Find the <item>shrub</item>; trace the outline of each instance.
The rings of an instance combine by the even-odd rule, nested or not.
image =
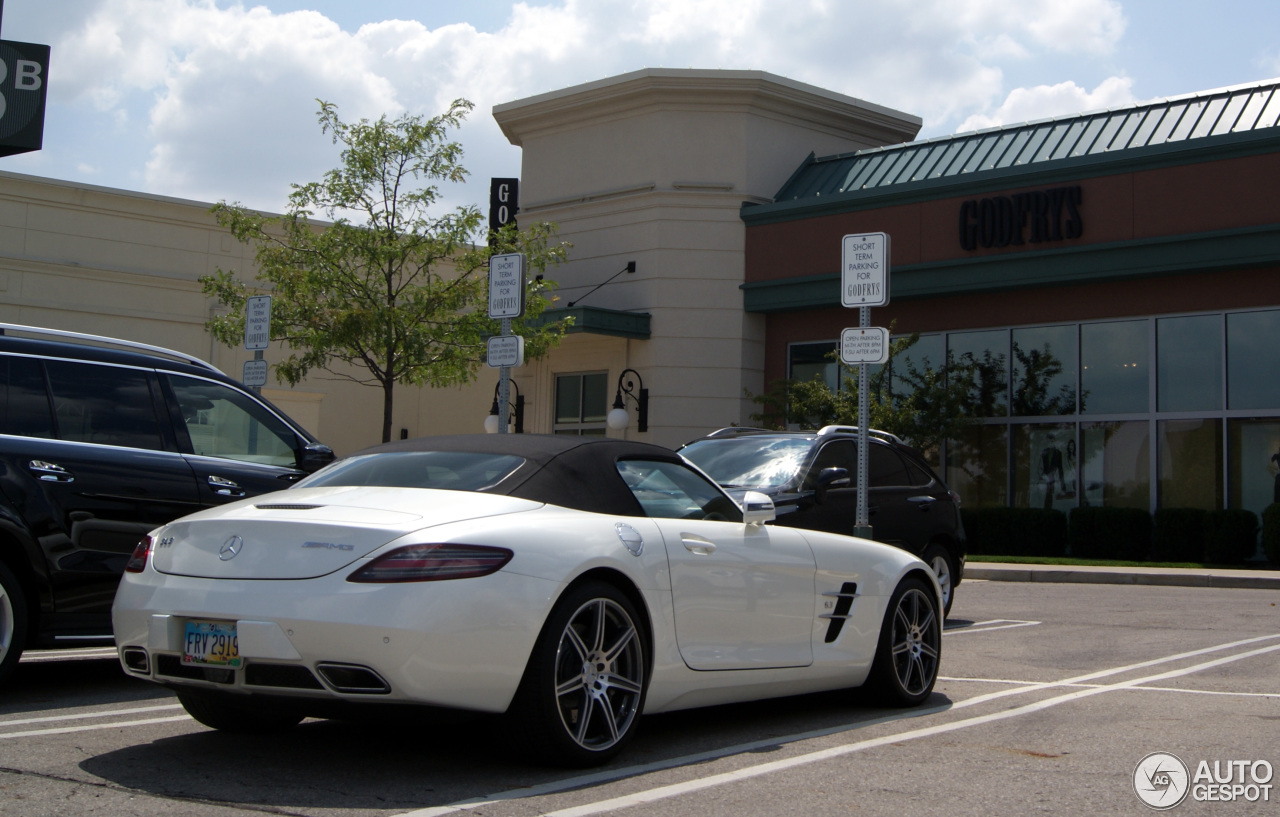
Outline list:
[[[1135,561],[1145,559],[1150,548],[1152,529],[1152,517],[1146,510],[1132,508],[1096,507],[1073,508],[1069,516],[1069,542],[1072,556],[1084,558],[1096,558]]]
[[[1066,514],[1052,509],[995,507],[961,510],[969,552],[987,555],[1041,556],[1062,556],[1066,553],[1067,531]]]
[[[1280,503],[1274,503],[1265,508],[1263,514],[1263,533],[1262,537],[1264,550],[1272,565],[1280,566]]]
[[[1195,508],[1161,508],[1154,514],[1151,559],[1156,561],[1199,562],[1205,558],[1207,536],[1206,530],[1209,511]]]
[[[1231,509],[1212,512],[1206,516],[1204,561],[1213,564],[1237,565],[1246,562],[1256,552],[1258,537],[1258,516],[1251,511],[1238,509]]]

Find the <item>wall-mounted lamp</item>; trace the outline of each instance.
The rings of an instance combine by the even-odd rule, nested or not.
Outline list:
[[[643,383],[637,371],[627,368],[620,374],[614,403],[606,418],[607,427],[617,430],[625,429],[630,421],[624,401],[624,394],[636,403],[638,418],[638,432],[648,432],[648,419],[649,397],[648,389],[643,387]],[[635,381],[626,379],[628,373],[634,375]],[[636,381],[639,381],[640,387],[636,390]]]
[[[487,434],[498,433],[500,426],[499,416],[500,412],[499,396],[501,381],[495,385],[494,397],[489,415],[484,419],[484,428]],[[519,392],[519,388],[515,380],[509,380],[510,386],[516,389],[516,394],[512,409],[514,421],[514,433],[524,433],[523,423],[525,402],[523,397]]]

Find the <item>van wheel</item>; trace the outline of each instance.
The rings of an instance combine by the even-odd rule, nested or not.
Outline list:
[[[0,683],[4,682],[15,670],[24,648],[28,633],[28,612],[24,593],[16,577],[4,564],[0,563]]]

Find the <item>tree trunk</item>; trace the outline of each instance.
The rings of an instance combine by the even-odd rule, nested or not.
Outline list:
[[[395,384],[394,380],[388,380],[383,383],[384,394],[383,415],[382,442],[386,443],[391,441],[392,426],[393,418],[393,393]]]

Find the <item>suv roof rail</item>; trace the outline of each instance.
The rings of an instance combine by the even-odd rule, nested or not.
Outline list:
[[[858,433],[859,429],[857,426],[833,425],[829,425],[822,428],[818,431],[818,436],[823,436],[838,433]],[[899,444],[906,445],[903,439],[894,434],[886,431],[875,429],[867,429],[868,434],[874,435],[891,440]]]
[[[215,366],[195,356],[163,347],[143,343],[96,335],[16,324],[0,323],[0,336],[11,331],[86,344],[103,344],[165,356],[222,374]]]
[[[709,438],[726,437],[733,436],[744,433],[773,433],[768,429],[743,426],[731,426],[718,429],[698,439]]]

